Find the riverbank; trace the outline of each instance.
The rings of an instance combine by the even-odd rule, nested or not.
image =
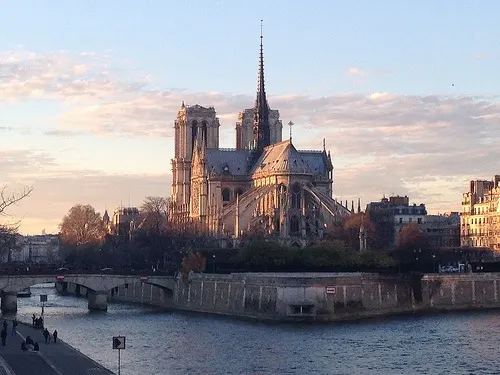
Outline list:
[[[9,375],[84,375],[92,373],[98,375],[112,375],[115,374],[79,351],[58,338],[57,343],[53,342],[46,344],[41,330],[33,328],[30,324],[20,322],[17,330],[17,334],[11,336],[12,322],[8,320],[8,324],[9,328],[6,346],[0,346],[0,367],[4,374]],[[28,335],[35,341],[39,343],[39,352],[21,350],[21,343],[25,340]],[[47,327],[52,333],[53,327]]]
[[[374,317],[444,311],[495,309],[500,308],[500,273],[437,274],[417,275],[395,275],[389,276],[370,273],[243,273],[227,275],[207,274],[194,274],[189,280],[177,279],[172,291],[153,285],[154,280],[144,277],[139,281],[115,288],[108,293],[108,300],[122,302],[141,303],[168,309],[225,315],[259,320],[278,321],[293,321],[328,322],[364,319]],[[56,283],[58,290],[74,295],[86,295],[86,290],[79,286],[67,284],[64,288]]]

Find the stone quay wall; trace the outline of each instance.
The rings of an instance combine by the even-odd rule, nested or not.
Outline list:
[[[422,301],[421,305],[428,310],[458,310],[477,309],[500,308],[500,273],[466,273],[460,274],[437,275],[435,274],[424,275],[422,279]]]
[[[386,276],[370,273],[238,273],[229,275],[207,274],[195,274],[188,280],[178,279],[174,291],[167,293],[158,287],[139,281],[115,288],[108,293],[108,300],[147,304],[169,309],[182,310],[268,320],[285,321],[307,321],[324,322],[359,319],[372,317],[430,311],[496,308],[500,308],[500,274],[495,273],[473,274],[429,274],[417,279],[406,276]],[[76,286],[68,284],[66,292],[70,294],[76,294]],[[79,295],[85,295],[85,288],[79,287]]]

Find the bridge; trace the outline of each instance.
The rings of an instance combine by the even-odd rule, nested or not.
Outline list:
[[[27,288],[37,284],[57,282],[68,283],[72,283],[85,287],[88,291],[88,310],[106,311],[108,294],[114,288],[138,281],[158,287],[164,291],[168,297],[172,298],[176,282],[176,278],[172,276],[153,276],[102,274],[72,274],[58,275],[50,274],[48,275],[0,275],[0,281],[1,301],[0,308],[2,312],[10,312],[17,311],[17,293],[22,291]]]

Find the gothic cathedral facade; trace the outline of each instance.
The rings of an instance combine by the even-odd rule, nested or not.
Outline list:
[[[287,243],[303,246],[328,232],[341,217],[352,212],[333,198],[333,168],[330,153],[325,150],[309,151],[299,151],[293,146],[292,137],[282,142],[282,122],[277,111],[269,108],[265,91],[262,36],[261,34],[257,94],[254,107],[239,113],[236,125],[236,149],[219,149],[219,134],[220,124],[214,107],[187,106],[183,102],[174,123],[175,135],[175,151],[172,166],[173,178],[169,214],[170,221],[181,224],[194,223],[209,234],[237,240],[247,235],[255,234],[273,237]]]

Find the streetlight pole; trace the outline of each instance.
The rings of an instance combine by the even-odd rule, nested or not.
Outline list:
[[[212,259],[213,257],[212,266],[212,273],[215,274],[215,254],[213,254]]]

